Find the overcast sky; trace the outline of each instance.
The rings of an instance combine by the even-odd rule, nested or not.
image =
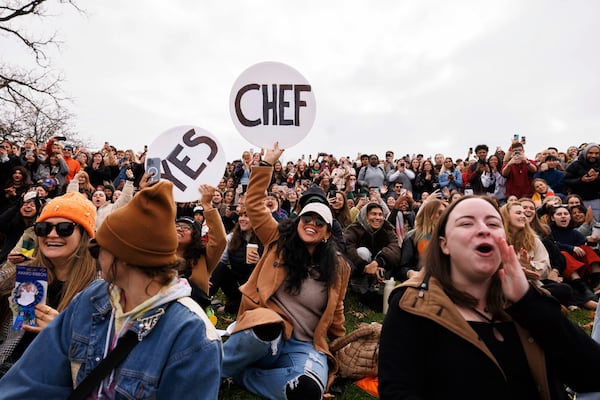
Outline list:
[[[598,50],[600,2],[583,0],[503,1],[291,1],[97,0],[80,2],[87,16],[68,11],[45,23],[55,25],[65,45],[53,60],[66,76],[65,91],[75,99],[76,129],[99,146],[106,140],[121,148],[141,149],[162,132],[176,125],[197,125],[217,135],[229,159],[238,158],[243,150],[254,147],[243,139],[233,125],[229,112],[229,96],[234,81],[248,67],[261,61],[278,61],[296,68],[311,83],[317,104],[316,122],[304,141],[286,151],[287,159],[321,151],[354,157],[357,152],[384,154],[389,148],[397,154],[416,153],[431,155],[440,152],[455,157],[464,157],[468,147],[482,143],[507,148],[514,133],[527,136],[526,152],[530,155],[551,144],[564,151],[569,145],[597,141],[600,128],[600,54]]]

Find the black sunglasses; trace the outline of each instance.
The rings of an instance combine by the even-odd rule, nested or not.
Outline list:
[[[305,214],[301,216],[300,215],[301,220],[306,224],[309,223],[314,220],[314,222],[315,226],[320,227],[326,226],[327,224],[322,218],[315,214]]]
[[[34,231],[37,236],[44,237],[48,236],[55,227],[57,235],[61,237],[67,237],[73,234],[75,228],[79,224],[72,222],[60,222],[56,224],[53,224],[49,222],[36,222],[34,225]]]
[[[88,250],[90,254],[94,259],[98,259],[99,256],[100,246],[97,242],[96,239],[91,239],[89,242],[88,246]]]

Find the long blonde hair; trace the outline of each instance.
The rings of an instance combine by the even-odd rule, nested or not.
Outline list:
[[[89,234],[83,229],[79,228],[81,231],[81,240],[78,247],[74,253],[68,259],[69,267],[69,275],[61,294],[61,298],[57,309],[59,312],[65,309],[75,295],[80,292],[92,282],[98,278],[98,274],[96,266],[96,261],[91,255],[88,250]],[[29,264],[34,265],[47,267],[48,271],[48,283],[51,284],[57,279],[54,270],[54,266],[51,260],[46,257],[38,248],[38,250]]]
[[[534,251],[536,246],[535,242],[536,234],[529,224],[528,221],[522,229],[511,229],[510,218],[510,209],[516,206],[523,206],[519,200],[514,202],[508,203],[501,207],[500,211],[504,224],[505,232],[508,244],[513,245],[516,253],[522,248],[523,248],[529,252]]]

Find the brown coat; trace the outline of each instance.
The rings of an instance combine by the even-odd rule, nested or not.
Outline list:
[[[217,209],[212,208],[204,211],[204,218],[209,229],[208,236],[208,242],[206,246],[206,256],[200,257],[198,261],[192,268],[190,279],[194,283],[208,294],[209,292],[209,282],[210,276],[218,264],[226,246],[226,233],[219,213]]]
[[[284,282],[286,277],[285,270],[282,266],[283,261],[276,253],[276,247],[269,248],[269,245],[278,239],[278,224],[263,204],[266,189],[270,183],[272,168],[266,167],[253,167],[246,197],[246,209],[255,231],[261,242],[265,244],[265,251],[248,280],[240,289],[242,293],[242,299],[234,332],[251,328],[255,326],[270,323],[283,323],[285,339],[289,339],[292,334],[293,326],[289,317],[270,299]],[[342,256],[339,256],[339,267],[340,271],[337,283],[329,289],[327,304],[313,335],[313,344],[316,349],[326,354],[330,362],[328,385],[332,382],[338,367],[336,362],[329,349],[327,338],[331,340],[345,335],[344,300],[350,273],[350,267]]]

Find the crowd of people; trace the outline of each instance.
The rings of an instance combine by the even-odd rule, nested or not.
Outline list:
[[[173,368],[196,368],[197,356],[210,359],[213,367],[197,375],[206,383],[206,398],[216,398],[221,379],[230,378],[257,394],[270,398],[321,398],[335,377],[336,363],[327,342],[344,335],[344,297],[347,289],[355,292],[364,307],[382,312],[384,281],[404,282],[392,298],[382,334],[379,390],[383,399],[415,395],[433,399],[459,390],[464,381],[453,376],[434,388],[421,378],[433,372],[427,362],[409,370],[394,367],[411,342],[414,362],[422,354],[449,358],[456,350],[456,335],[468,341],[479,336],[488,361],[473,353],[473,374],[486,375],[498,398],[527,398],[538,389],[539,398],[562,398],[561,384],[583,392],[600,391],[599,387],[587,381],[588,371],[564,371],[561,349],[582,346],[588,353],[577,352],[582,368],[600,360],[594,342],[576,333],[560,311],[577,308],[597,309],[600,290],[600,144],[586,143],[561,151],[551,146],[528,157],[524,142],[516,139],[491,153],[488,144],[478,144],[461,160],[439,154],[427,159],[422,154],[398,156],[390,149],[381,160],[377,154],[359,154],[356,159],[325,153],[289,161],[278,147],[255,153],[244,151],[239,159],[228,162],[218,186],[200,185],[197,202],[174,203],[169,182],[154,183],[144,169],[146,151],[120,150],[107,143],[97,152],[68,144],[60,136],[40,145],[29,139],[18,145],[5,140],[0,147],[0,265],[0,336],[0,387],[14,398],[37,394],[29,368],[43,369],[57,361],[71,368],[43,376],[59,398],[79,385],[87,388],[82,398],[113,398],[115,391],[148,395],[192,391]],[[12,330],[16,264],[39,265],[49,270],[47,303],[35,305],[36,325]],[[90,383],[88,377],[98,364],[120,346],[128,331],[135,331],[140,343],[121,366],[129,380],[111,372]],[[222,344],[202,309],[238,314],[229,338]],[[432,324],[433,302],[422,307],[408,298],[423,288],[449,316]],[[550,374],[540,382],[541,365],[527,365],[531,354],[545,354]],[[449,353],[424,349],[431,334],[444,338],[435,345],[453,348]],[[157,341],[152,329],[165,330],[157,320],[171,321],[169,339]],[[553,318],[544,328],[571,335],[540,338],[542,318]],[[151,368],[143,351],[167,349]],[[540,345],[532,350],[520,336],[524,327]],[[60,348],[40,362],[39,351],[52,342]],[[500,367],[500,381],[492,371],[476,366],[490,361]],[[456,325],[452,338],[435,332]],[[196,344],[185,329],[202,331]],[[94,307],[101,311],[103,324],[91,317]],[[486,385],[480,385],[471,398],[482,398]],[[90,342],[90,330],[103,333]],[[536,319],[525,311],[540,308]],[[184,338],[173,346],[176,334]]]

